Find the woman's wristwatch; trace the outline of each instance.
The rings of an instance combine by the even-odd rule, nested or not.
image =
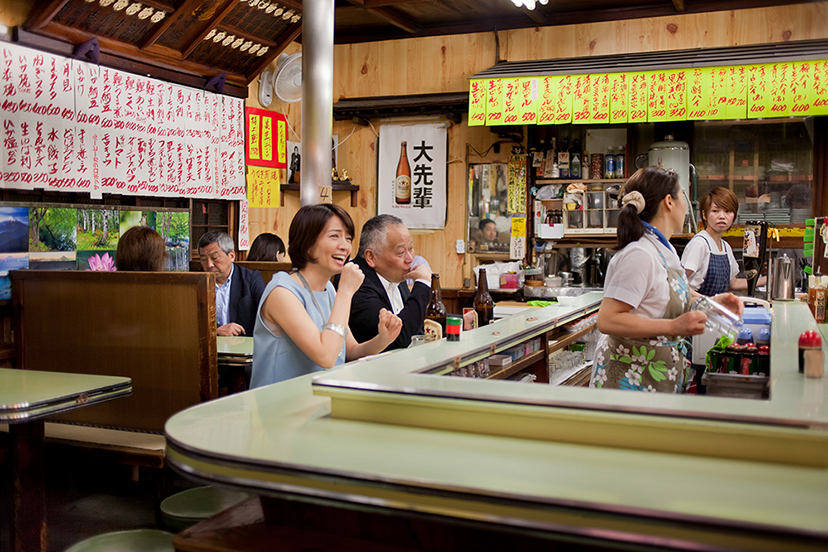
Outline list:
[[[330,330],[339,335],[344,339],[347,339],[348,329],[345,325],[329,323],[327,323],[322,326],[322,331],[326,330]]]

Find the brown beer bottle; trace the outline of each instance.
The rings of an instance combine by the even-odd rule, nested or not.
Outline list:
[[[486,268],[479,268],[477,292],[473,301],[473,307],[476,314],[478,328],[490,324],[493,320],[493,315],[494,303],[488,290]]]
[[[407,142],[403,141],[401,144],[401,153],[396,171],[395,186],[395,202],[398,204],[411,204],[411,173],[410,166],[408,161],[406,148]]]
[[[431,295],[430,300],[426,308],[424,326],[424,332],[426,336],[426,341],[431,341],[440,339],[445,335],[447,318],[447,312],[442,300],[439,278],[439,274],[433,272],[431,282]]]

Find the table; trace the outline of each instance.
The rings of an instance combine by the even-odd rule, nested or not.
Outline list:
[[[372,513],[387,520],[405,518],[413,523],[411,532],[383,533],[395,544],[408,547],[413,525],[429,520],[524,537],[542,534],[545,538],[596,545],[697,549],[824,550],[828,543],[828,408],[828,378],[810,381],[797,374],[794,336],[816,326],[801,305],[774,305],[771,399],[764,402],[730,398],[635,394],[616,390],[596,390],[433,376],[422,371],[487,344],[483,333],[468,332],[459,343],[434,343],[211,401],[175,414],[166,425],[168,464],[195,480],[247,490],[286,508],[269,519],[282,520],[289,510],[334,507],[351,522],[355,512]],[[729,436],[740,440],[755,435],[789,440],[781,458],[724,457],[704,443]],[[521,339],[537,325],[585,306],[586,298],[573,305],[538,309],[494,323],[503,340]],[[496,434],[498,428],[521,413],[527,429],[560,431],[551,438]],[[609,443],[614,433],[650,428],[658,432],[650,441],[621,445]],[[449,425],[466,416],[476,423],[465,429]],[[699,451],[676,449],[689,439],[699,444]],[[793,449],[812,446],[813,456],[798,456]],[[380,408],[386,416],[373,422],[365,419]],[[322,384],[338,395],[332,399],[319,393]],[[663,412],[659,416],[633,410],[636,406]],[[730,412],[737,421],[720,420],[720,414]],[[591,420],[603,420],[599,427],[590,428]],[[592,436],[602,436],[607,442],[589,441]],[[401,416],[399,408],[408,406],[410,414]]]
[[[252,370],[254,338],[245,336],[217,336],[217,366],[221,384],[226,385],[230,394],[248,390]]]
[[[0,369],[0,423],[9,423],[11,479],[8,483],[11,491],[12,516],[4,516],[0,522],[4,527],[10,523],[12,549],[16,552],[41,551],[46,550],[44,462],[44,418],[60,413],[130,395],[132,391],[132,379],[125,377],[102,376],[13,369]]]

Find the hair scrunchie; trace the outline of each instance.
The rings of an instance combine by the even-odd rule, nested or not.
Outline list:
[[[646,204],[645,199],[641,193],[637,191],[632,191],[625,194],[622,199],[622,206],[627,206],[625,205],[632,204],[635,208],[638,215],[644,210]]]

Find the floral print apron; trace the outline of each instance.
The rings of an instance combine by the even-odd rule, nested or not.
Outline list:
[[[681,336],[658,336],[651,338],[630,338],[608,335],[605,344],[596,353],[591,382],[591,387],[602,388],[613,388],[637,391],[674,393],[682,391],[684,381],[686,362],[686,342]],[[661,252],[657,252],[665,269],[670,287],[669,299],[663,318],[674,319],[688,311],[691,303],[690,289],[683,269],[668,268],[666,260]]]

